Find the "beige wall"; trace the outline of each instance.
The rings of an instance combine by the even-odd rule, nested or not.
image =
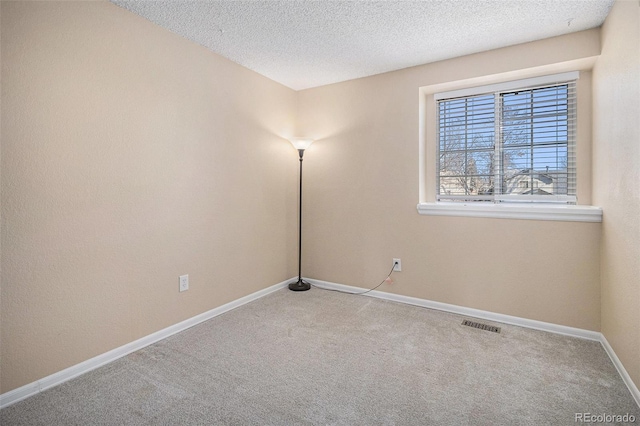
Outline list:
[[[640,5],[637,0],[616,2],[602,29],[602,54],[597,63],[593,75],[594,116],[593,126],[594,148],[594,201],[603,207],[601,260],[602,310],[602,331],[637,386],[640,386],[640,192],[637,187],[640,179]]]
[[[601,224],[587,223],[420,216],[416,210],[420,195],[420,141],[422,130],[426,136],[425,181],[434,171],[434,140],[429,141],[433,121],[418,114],[425,88],[446,90],[475,83],[480,84],[590,67],[600,50],[599,29],[587,31],[299,92],[298,133],[319,139],[306,154],[305,250],[303,269],[308,277],[363,287],[376,286],[388,273],[393,257],[402,258],[403,271],[393,275],[395,283],[381,287],[384,291],[592,330],[600,330],[599,244]],[[584,121],[579,130],[579,164],[582,168],[578,188],[579,202],[590,202],[590,132],[590,72],[584,72],[580,84],[581,102],[578,107]]]
[[[290,135],[295,121],[296,93],[162,29],[110,3],[56,2],[2,2],[2,184],[1,393],[8,391],[297,274],[296,204],[297,154],[281,136]],[[178,294],[178,275],[190,274],[190,291]]]

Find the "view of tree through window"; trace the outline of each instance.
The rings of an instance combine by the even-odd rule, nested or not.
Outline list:
[[[557,198],[564,196],[561,201],[570,202],[575,200],[575,170],[573,155],[574,99],[574,82],[550,86],[442,100],[438,101],[438,200],[495,201]]]

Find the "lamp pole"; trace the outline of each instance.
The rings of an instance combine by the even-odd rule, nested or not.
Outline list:
[[[313,141],[304,139],[298,139],[290,141],[298,151],[299,155],[299,215],[299,246],[298,261],[299,265],[298,272],[298,280],[289,284],[289,289],[293,291],[306,291],[310,289],[310,284],[302,279],[301,269],[302,253],[302,198],[303,194],[302,189],[302,167],[304,151]]]

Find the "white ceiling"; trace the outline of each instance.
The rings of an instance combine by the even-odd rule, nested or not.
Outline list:
[[[175,33],[185,37],[235,62],[296,90],[324,85],[502,47],[588,29],[601,26],[615,0],[497,0],[349,1],[299,0],[277,1],[148,1],[110,0],[115,3]]]

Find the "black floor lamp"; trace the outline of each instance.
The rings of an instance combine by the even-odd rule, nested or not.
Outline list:
[[[304,151],[313,143],[313,139],[298,138],[289,140],[298,151],[300,164],[299,179],[299,248],[298,259],[299,263],[298,278],[297,282],[293,282],[288,285],[289,289],[293,291],[305,291],[310,289],[310,284],[302,280],[301,269],[302,239],[302,164]]]

